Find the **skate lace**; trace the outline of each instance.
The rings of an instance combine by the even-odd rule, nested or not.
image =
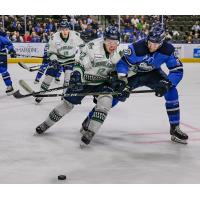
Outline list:
[[[180,130],[180,127],[176,127],[176,129],[177,133],[178,133],[183,136],[186,136],[186,134]]]

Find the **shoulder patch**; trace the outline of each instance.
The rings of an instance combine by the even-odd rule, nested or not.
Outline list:
[[[132,54],[132,50],[129,46],[128,49],[124,50],[124,55],[126,55],[130,56]]]

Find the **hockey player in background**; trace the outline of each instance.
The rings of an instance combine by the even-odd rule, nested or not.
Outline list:
[[[12,84],[11,78],[9,73],[7,69],[7,49],[8,51],[8,55],[9,53],[11,57],[14,58],[16,57],[16,53],[13,46],[12,42],[7,38],[6,33],[0,31],[0,72],[2,76],[4,82],[7,88],[6,90],[6,94],[9,95],[13,94],[14,90]]]
[[[34,81],[34,84],[38,84],[39,83],[41,78],[45,72],[48,67],[50,63],[48,57],[48,45],[49,47],[48,43],[45,45],[44,52],[42,65],[40,65],[39,70]],[[58,83],[60,82],[60,77],[63,70],[62,65],[55,76],[55,82]]]
[[[64,73],[64,86],[68,86],[71,72],[72,72],[75,62],[75,55],[80,45],[84,44],[83,40],[80,38],[80,34],[74,31],[70,30],[71,26],[66,20],[62,20],[60,23],[59,31],[55,33],[52,37],[49,42],[49,48],[47,53],[49,57],[49,66],[46,72],[45,77],[41,85],[41,91],[45,91],[49,88],[52,81],[57,75],[61,69],[61,65],[62,65]],[[35,99],[36,103],[40,103],[41,102],[43,98],[42,97],[38,97],[36,98]]]
[[[116,63],[120,60],[121,56],[121,51],[117,49],[119,43],[120,35],[117,27],[111,26],[105,30],[105,34],[104,38],[96,39],[88,43],[81,48],[79,60],[79,64],[76,65],[72,74],[71,75],[69,87],[65,93],[72,93],[77,92],[81,93],[90,92],[106,92],[119,91],[123,89],[125,84],[123,80],[115,79],[114,88],[110,87],[114,84],[112,82],[113,78],[109,76],[114,69]],[[113,97],[110,93],[106,95],[99,95],[96,99],[96,105],[92,116],[89,122],[87,130],[83,134],[81,139],[84,144],[89,144],[92,138],[99,130],[101,126],[105,120],[108,113],[112,106]],[[75,105],[81,104],[81,102],[84,97],[82,96],[75,96],[71,97],[64,97],[64,100],[51,111],[47,119],[35,129],[38,134],[43,133],[49,128],[61,119],[64,115],[68,113],[73,109]]]
[[[150,88],[155,90],[155,95],[159,97],[164,96],[166,109],[168,115],[170,126],[170,130],[171,140],[175,142],[186,144],[188,138],[187,134],[180,130],[180,116],[179,99],[178,92],[176,87],[181,80],[183,76],[183,66],[180,60],[176,57],[175,53],[175,49],[172,44],[167,43],[165,40],[165,32],[160,23],[156,23],[152,28],[147,38],[130,45],[126,52],[120,61],[116,64],[116,69],[119,78],[127,79],[127,85],[121,95],[114,98],[116,106],[118,100],[125,101],[130,95],[129,91],[142,86],[146,86]],[[90,121],[94,111],[94,107],[82,124],[81,132],[87,130]],[[167,76],[162,70],[160,65],[165,64],[169,70],[169,74]],[[130,72],[135,72],[134,76],[127,77]]]

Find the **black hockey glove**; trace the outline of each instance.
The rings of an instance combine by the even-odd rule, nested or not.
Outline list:
[[[131,88],[127,85],[119,95],[115,96],[115,98],[116,98],[120,101],[125,102],[128,97],[129,99]]]
[[[83,86],[81,78],[81,73],[77,71],[73,71],[75,72],[72,72],[70,77],[69,86],[67,90],[68,93],[81,92],[79,91],[83,90]]]
[[[55,66],[55,67],[59,66],[59,62],[55,59],[53,60],[49,60],[49,65],[51,66]]]
[[[171,81],[167,80],[161,80],[155,90],[155,94],[157,97],[161,97],[167,93],[172,86],[172,85]]]
[[[17,56],[16,51],[13,49],[12,48],[9,52],[11,58],[16,58]]]
[[[118,78],[117,72],[115,71],[114,71],[110,73],[110,86],[113,90],[115,92],[122,92],[126,86],[127,82],[128,82],[126,77],[120,78],[122,79]]]

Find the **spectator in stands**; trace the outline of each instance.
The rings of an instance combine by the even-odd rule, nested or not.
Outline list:
[[[48,24],[46,26],[46,30],[47,32],[51,32],[53,28],[53,26],[52,19],[50,17]]]
[[[48,34],[47,33],[43,33],[40,38],[40,42],[45,43],[47,43],[49,39],[48,38]]]
[[[27,26],[27,31],[31,32],[32,28],[33,28],[32,21],[29,20]]]
[[[97,29],[97,37],[99,38],[103,38],[103,34],[104,35],[102,27],[99,27],[98,31]]]
[[[186,40],[187,42],[187,43],[191,44],[193,39],[191,35],[189,35]]]
[[[35,43],[39,43],[40,42],[40,38],[36,33],[34,30],[31,35],[31,42]]]
[[[80,20],[80,26],[83,32],[84,30],[85,32],[85,30],[87,27],[87,21],[85,20]]]
[[[10,39],[11,38],[11,34],[8,30],[6,33],[7,34],[7,38]]]
[[[26,31],[25,35],[23,37],[24,42],[30,42],[31,40],[30,32],[28,31]]]
[[[94,18],[91,24],[92,28],[92,29],[97,30],[98,28],[98,24],[96,20]]]
[[[89,14],[87,17],[87,24],[91,24],[93,21],[93,20]]]
[[[19,31],[14,31],[13,36],[12,34],[11,41],[14,42],[23,42],[23,39],[21,35],[20,37]]]
[[[57,32],[58,28],[58,23],[56,22],[54,23],[53,24],[52,31],[55,32]]]
[[[194,35],[197,31],[198,33],[200,30],[199,22],[197,21],[196,20],[195,25],[193,25],[191,29],[192,29]]]
[[[44,29],[41,27],[40,26],[39,32],[37,34],[40,36],[42,36],[44,32]]]
[[[39,33],[41,25],[40,27],[40,23],[37,23],[37,24],[34,29],[35,32],[38,33]]]
[[[131,20],[131,24],[136,28],[139,22],[139,20],[135,14]]]
[[[172,40],[172,36],[167,29],[166,32],[165,39],[168,41]]]
[[[200,40],[198,32],[197,34],[196,32],[192,40],[192,43],[196,44],[200,44]]]

